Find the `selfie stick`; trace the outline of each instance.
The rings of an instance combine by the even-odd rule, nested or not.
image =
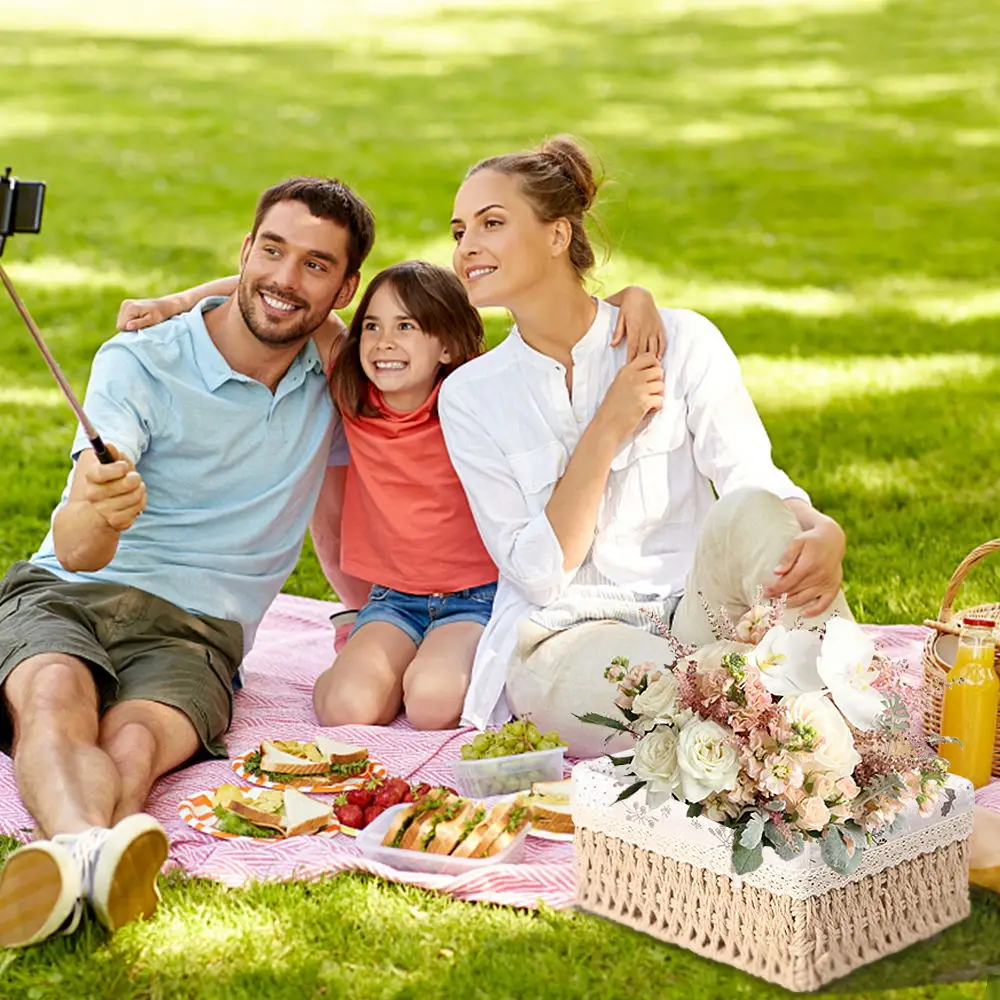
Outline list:
[[[4,269],[0,265],[0,279],[3,283],[44,358],[51,372],[84,430],[98,459],[101,464],[111,464],[115,459],[88,418],[31,316],[15,289]]]

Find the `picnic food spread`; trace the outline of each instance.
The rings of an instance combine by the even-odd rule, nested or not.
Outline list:
[[[333,808],[292,788],[262,792],[251,797],[235,785],[223,784],[213,794],[213,810],[217,818],[217,827],[221,832],[263,839],[275,839],[315,833],[329,825]]]
[[[411,785],[406,779],[399,777],[390,777],[383,780],[375,778],[365,783],[362,787],[349,789],[334,798],[334,811],[342,827],[358,830],[365,828],[387,809],[398,804],[414,802],[434,790],[457,794],[454,790],[446,787],[434,789],[426,782]]]
[[[465,858],[485,858],[502,852],[530,822],[529,809],[523,797],[489,806],[454,795],[444,789],[435,789],[403,809],[395,816],[382,840],[383,846]]]
[[[327,782],[362,777],[368,772],[371,764],[367,749],[320,736],[309,742],[294,740],[265,740],[258,749],[248,754],[243,762],[243,769],[249,775],[266,778],[271,782],[290,785],[313,785],[320,781]]]

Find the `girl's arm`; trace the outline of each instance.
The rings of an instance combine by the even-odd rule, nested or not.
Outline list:
[[[238,282],[238,276],[230,276],[211,281],[174,294],[158,298],[133,300],[127,299],[121,303],[116,320],[116,329],[123,331],[135,331],[164,321],[182,312],[192,309],[202,299],[209,296],[229,296],[235,292]]]
[[[347,466],[335,465],[327,468],[319,497],[310,522],[310,532],[316,553],[327,580],[345,606],[350,609],[360,609],[366,602],[372,584],[360,580],[344,572],[340,566],[341,540],[341,518]]]
[[[666,334],[663,322],[652,294],[641,286],[627,286],[605,300],[620,310],[611,342],[612,347],[617,346],[624,337],[627,343],[627,360],[632,361],[641,353],[651,353],[662,360],[666,347]]]

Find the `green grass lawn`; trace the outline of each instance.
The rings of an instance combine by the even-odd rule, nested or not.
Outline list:
[[[848,532],[848,596],[860,620],[917,621],[935,612],[950,573],[971,547],[1000,533],[1000,409],[998,405],[1000,156],[1000,10],[992,0],[853,0],[783,4],[752,0],[669,0],[325,3],[312,0],[270,7],[261,0],[179,0],[170,4],[36,0],[5,12],[0,62],[0,164],[50,184],[43,234],[12,240],[3,259],[74,383],[82,389],[94,349],[110,334],[120,298],[166,292],[232,270],[258,191],[287,175],[308,172],[341,175],[371,202],[381,227],[369,271],[404,257],[450,258],[447,224],[454,190],[470,162],[565,130],[589,139],[610,178],[600,214],[610,257],[595,286],[609,292],[626,280],[647,284],[663,303],[699,308],[719,324],[743,360],[745,374],[771,433],[777,459]],[[22,953],[0,954],[0,998],[288,997],[621,997],[641,991],[690,997],[779,996],[782,991],[631,932],[582,915],[463,905],[356,875],[316,884],[234,890],[172,877],[157,918],[107,941],[98,929]],[[5,564],[34,551],[65,479],[72,422],[8,301],[0,302],[0,560]],[[1000,901],[977,894],[968,922],[831,987],[843,996],[985,998],[989,976],[1000,976]],[[287,589],[318,598],[330,592],[308,548]],[[959,603],[997,597],[1000,561],[977,568]],[[488,318],[494,342],[504,334],[503,316]]]

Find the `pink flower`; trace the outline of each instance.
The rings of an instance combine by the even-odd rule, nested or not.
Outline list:
[[[797,814],[796,825],[801,829],[809,831],[822,831],[829,822],[831,817],[830,810],[822,798],[817,795],[806,797],[799,805],[796,810]]]

